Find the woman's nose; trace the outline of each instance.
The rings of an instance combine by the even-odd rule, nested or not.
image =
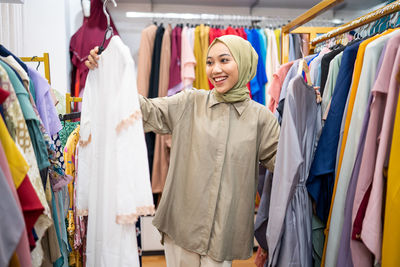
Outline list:
[[[216,74],[214,73],[221,73],[222,71],[222,70],[219,64],[217,64],[219,63],[215,64],[213,69],[212,72],[212,73]]]

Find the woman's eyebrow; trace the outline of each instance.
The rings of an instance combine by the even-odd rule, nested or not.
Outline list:
[[[230,54],[224,53],[225,54],[221,54],[217,57],[230,56],[232,56]],[[207,59],[212,58],[211,56],[208,56]]]

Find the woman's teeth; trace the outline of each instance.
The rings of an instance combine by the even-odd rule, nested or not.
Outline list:
[[[215,81],[218,82],[222,81],[228,78],[226,77],[221,77],[217,78],[214,78]]]

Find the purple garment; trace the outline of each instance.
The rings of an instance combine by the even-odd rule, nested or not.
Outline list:
[[[375,81],[376,81],[380,70],[383,62],[384,57],[388,43],[387,41],[386,44],[385,44],[383,49],[381,53],[381,55],[378,62],[377,69],[375,77]]]
[[[364,119],[360,137],[360,140],[357,152],[356,159],[349,185],[346,198],[344,214],[344,219],[340,242],[340,245],[338,255],[337,267],[353,267],[353,264],[350,247],[350,243],[352,226],[352,212],[355,194],[357,183],[357,179],[359,175],[362,157],[364,149],[365,141],[370,115],[370,108],[373,98],[372,93],[369,98],[367,108]]]
[[[182,28],[178,26],[172,30],[172,35],[171,42],[172,40],[171,48],[171,52],[170,73],[168,91],[172,90],[176,93],[182,90],[181,75],[181,36]],[[168,95],[170,95],[170,92],[168,92]],[[175,87],[179,86],[179,88]]]
[[[46,130],[49,135],[53,135],[59,132],[62,128],[58,115],[51,96],[50,90],[50,86],[45,78],[38,72],[34,69],[28,66],[28,73],[30,78],[34,85],[36,98],[36,105],[41,119]]]

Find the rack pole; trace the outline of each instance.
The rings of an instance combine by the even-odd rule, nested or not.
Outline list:
[[[44,66],[45,76],[48,81],[49,84],[51,84],[50,73],[49,53],[43,53],[43,57],[21,57],[20,59],[25,62],[43,62],[44,64]]]
[[[394,2],[360,17],[341,26],[336,29],[316,38],[311,41],[311,45],[314,46],[317,44],[330,39],[337,36],[355,29],[386,16],[396,12],[400,10],[400,0]]]

